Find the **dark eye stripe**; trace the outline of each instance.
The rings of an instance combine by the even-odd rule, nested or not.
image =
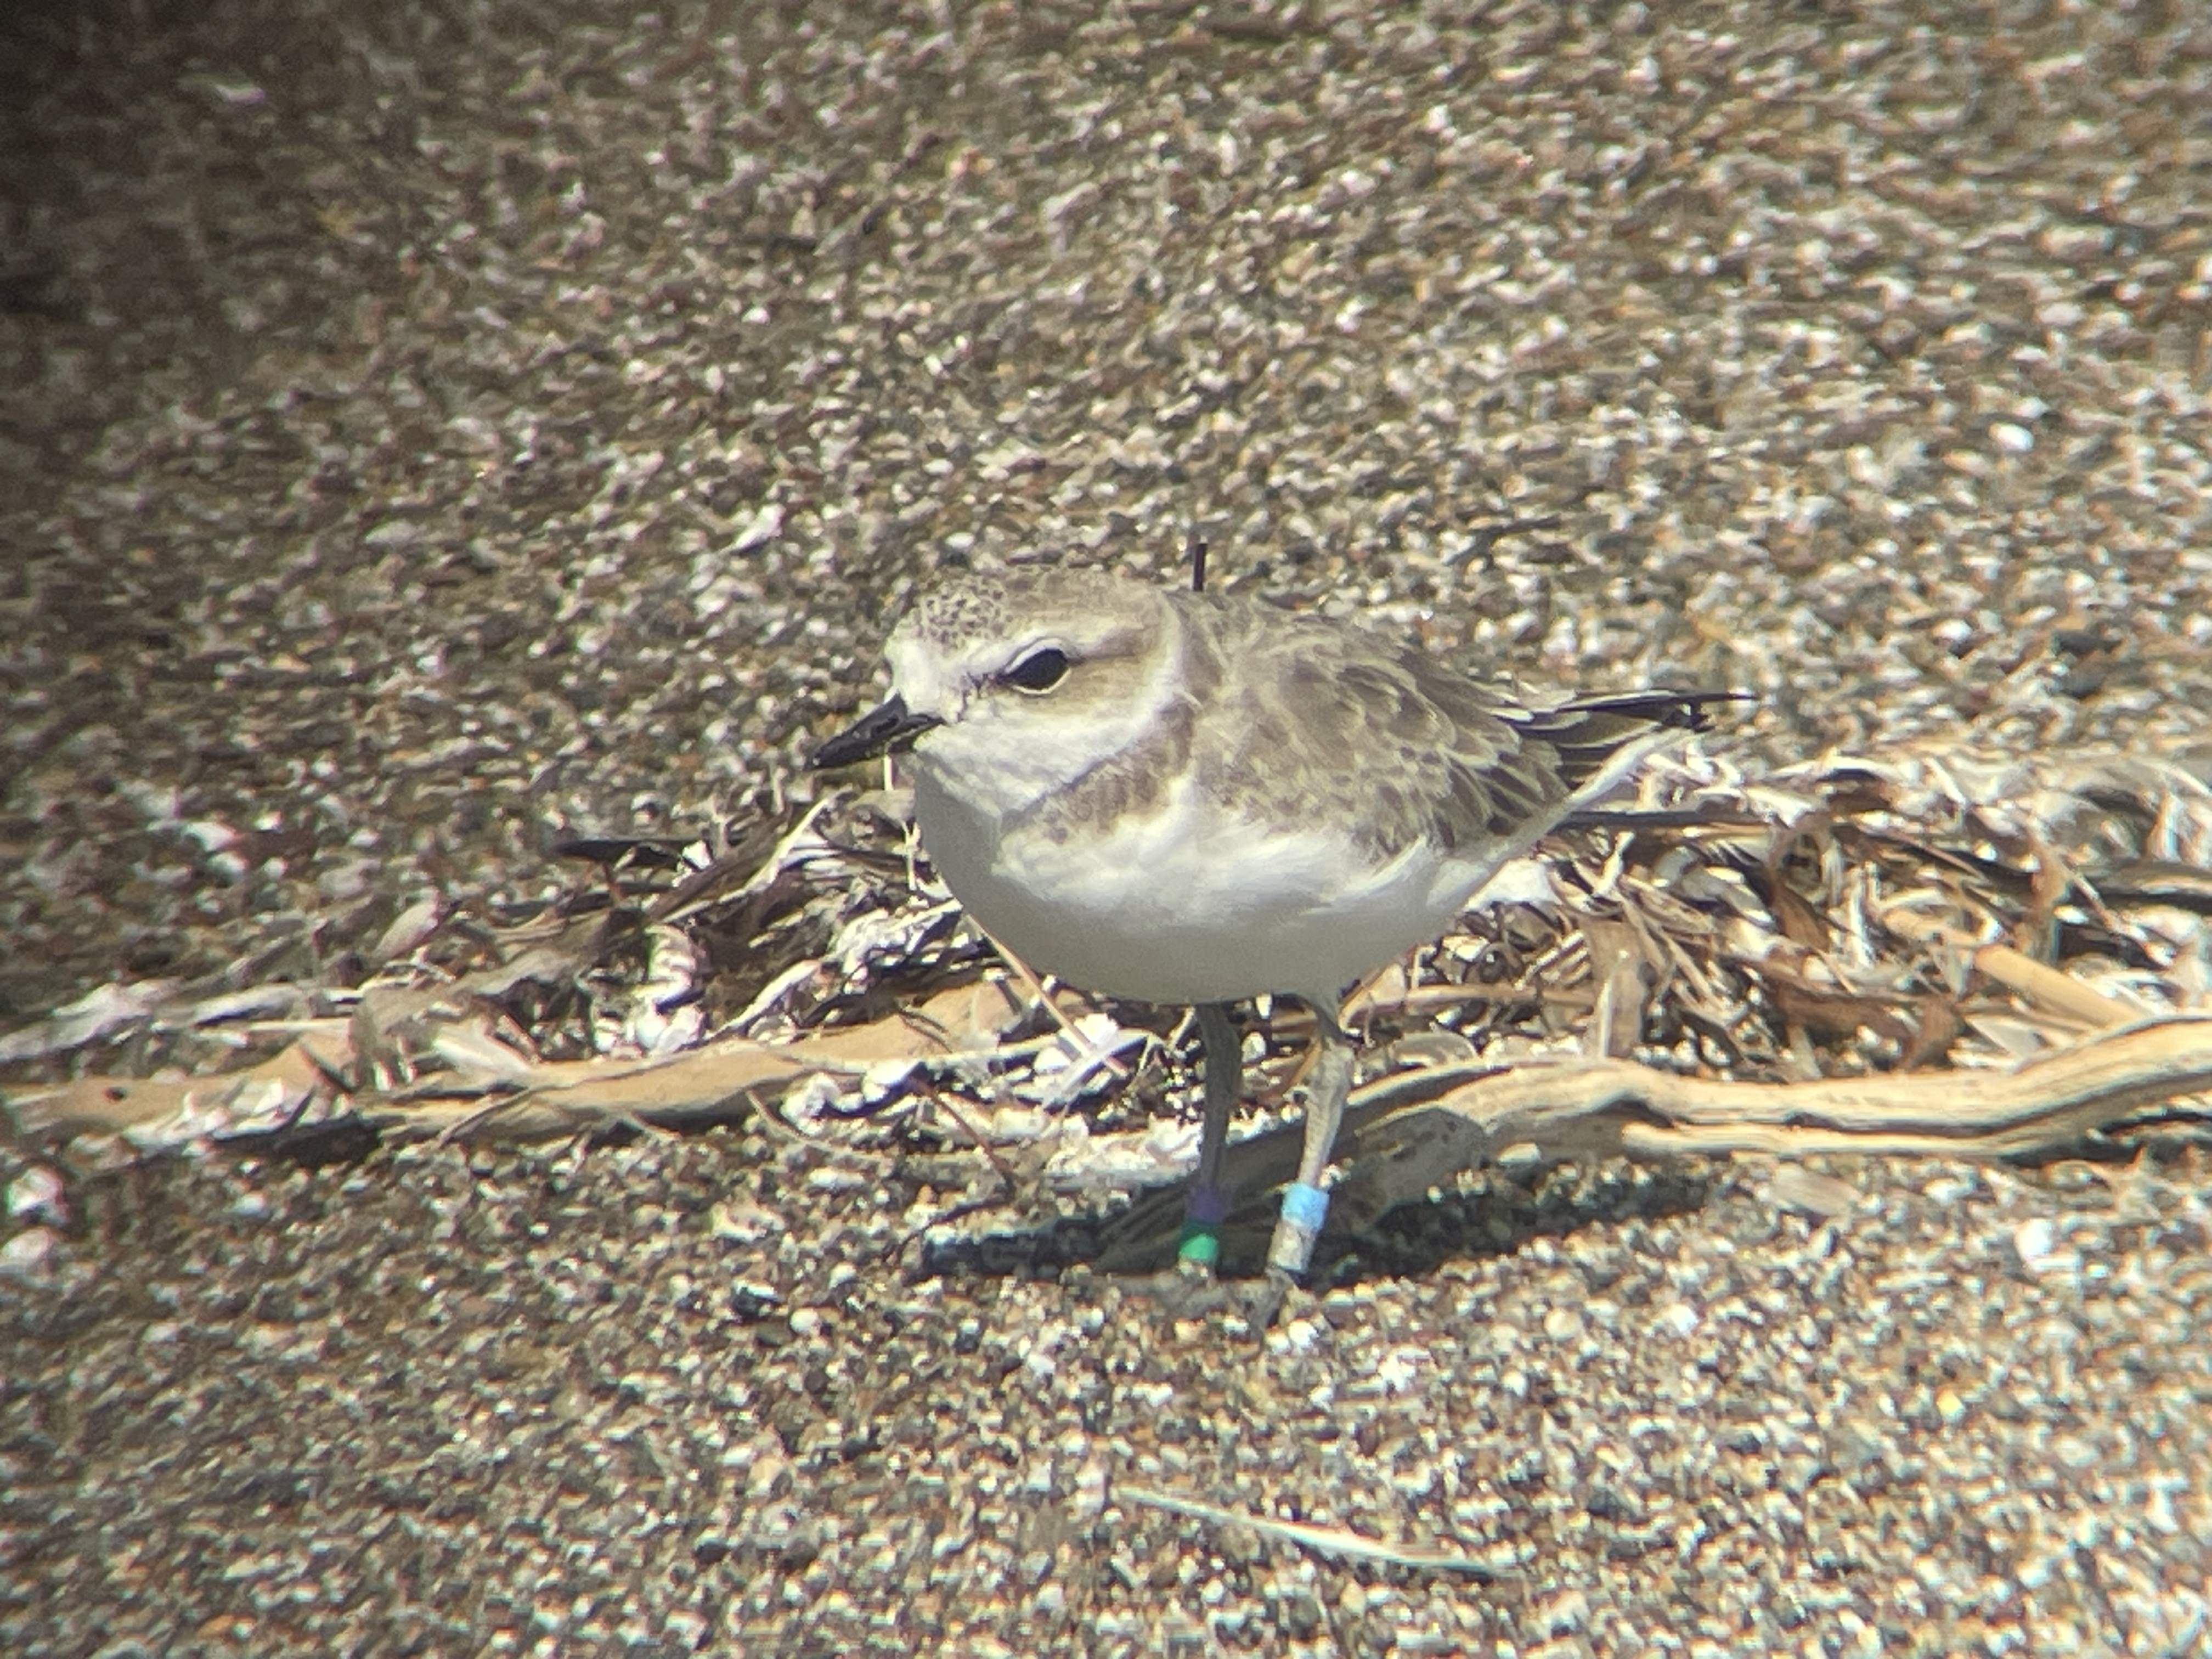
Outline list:
[[[1048,646],[1033,651],[1000,676],[1001,682],[1029,694],[1041,694],[1051,690],[1066,677],[1071,665],[1066,653],[1057,647]]]

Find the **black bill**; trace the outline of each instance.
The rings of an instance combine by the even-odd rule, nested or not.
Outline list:
[[[900,696],[894,696],[843,732],[825,741],[811,756],[808,765],[815,770],[844,766],[909,747],[922,732],[944,723],[939,716],[911,712]]]

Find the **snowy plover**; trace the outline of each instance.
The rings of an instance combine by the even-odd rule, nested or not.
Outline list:
[[[911,746],[921,842],[954,895],[988,933],[1033,966],[1083,989],[1198,1008],[1206,1066],[1200,1152],[1188,1199],[1182,1258],[1210,1267],[1225,1202],[1218,1180],[1242,1059],[1224,1004],[1267,992],[1297,995],[1318,1017],[1322,1046],[1308,1090],[1302,1164],[1284,1200],[1268,1255],[1272,1308],[1309,1263],[1328,1208],[1322,1185],[1352,1073],[1352,1044],[1335,1018],[1349,986],[1443,931],[1479,887],[1572,811],[1606,793],[1651,748],[1706,724],[1704,706],[1733,694],[1653,690],[1534,708],[1445,671],[1411,646],[1369,630],[1231,596],[1174,591],[1085,571],[1030,569],[957,581],[923,598],[888,638],[893,696],[812,757],[823,768]]]

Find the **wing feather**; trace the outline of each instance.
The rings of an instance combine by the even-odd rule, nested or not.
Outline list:
[[[1522,852],[1589,795],[1604,792],[1627,765],[1673,733],[1706,729],[1709,706],[1737,694],[1655,690],[1530,708],[1504,690],[1451,672],[1413,646],[1360,628],[1290,615],[1241,598],[1177,596],[1194,653],[1220,672],[1219,695],[1194,737],[1192,757],[1205,789],[1268,822],[1332,819],[1355,826],[1355,838],[1372,857],[1392,858],[1425,839],[1468,860],[1495,864]]]

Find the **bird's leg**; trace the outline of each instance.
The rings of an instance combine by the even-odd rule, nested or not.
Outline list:
[[[1302,1158],[1295,1180],[1286,1189],[1267,1255],[1267,1291],[1259,1322],[1264,1328],[1310,1262],[1326,1218],[1328,1197],[1322,1185],[1347,1099],[1353,1069],[1354,1043],[1325,1006],[1311,1005],[1320,1025],[1321,1052],[1308,1081]]]
[[[1196,1007],[1204,1062],[1204,1103],[1197,1164],[1188,1191],[1178,1259],[1210,1273],[1218,1261],[1220,1226],[1226,1216],[1228,1196],[1221,1183],[1230,1120],[1238,1094],[1241,1078],[1241,1042],[1224,1004],[1201,1004]]]
[[[1238,1309],[1257,1333],[1267,1330],[1310,1261],[1325,1218],[1328,1200],[1322,1188],[1349,1091],[1353,1062],[1353,1041],[1330,1014],[1316,1006],[1322,1032],[1322,1051],[1308,1082],[1304,1149],[1297,1178],[1287,1189],[1268,1254],[1267,1274],[1255,1287],[1232,1291],[1212,1278],[1219,1251],[1218,1230],[1227,1213],[1229,1195],[1222,1182],[1229,1120],[1238,1096],[1242,1066],[1241,1045],[1224,1005],[1206,1004],[1197,1007],[1205,1065],[1204,1105],[1198,1161],[1189,1187],[1177,1267],[1145,1285],[1179,1316],[1191,1316],[1225,1304]]]
[[[1130,1284],[1130,1287],[1153,1297],[1176,1318],[1193,1318],[1224,1306],[1243,1308],[1244,1295],[1223,1285],[1214,1275],[1219,1255],[1219,1230],[1228,1211],[1228,1194],[1222,1182],[1230,1119],[1238,1096],[1241,1077],[1241,1043],[1224,1004],[1201,1004],[1196,1007],[1204,1064],[1202,1116],[1198,1160],[1189,1184],[1177,1261],[1171,1269]]]

